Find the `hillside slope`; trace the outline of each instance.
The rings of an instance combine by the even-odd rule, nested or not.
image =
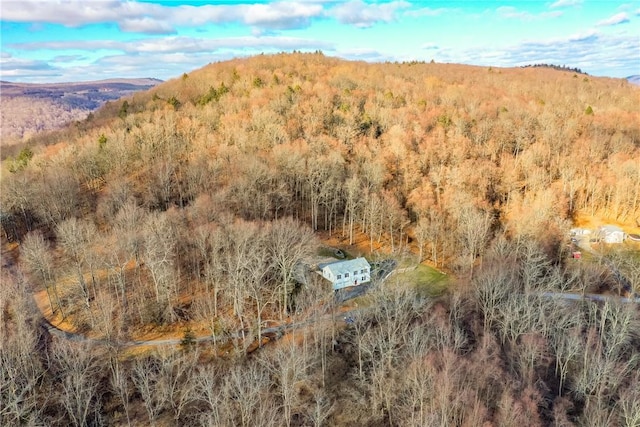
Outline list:
[[[472,267],[492,237],[502,232],[511,237],[534,237],[555,253],[574,217],[595,216],[630,227],[640,227],[640,123],[639,89],[620,79],[595,78],[545,68],[505,69],[428,63],[378,64],[345,61],[316,54],[285,54],[241,59],[210,65],[103,107],[92,118],[46,140],[48,145],[31,147],[36,155],[7,160],[15,173],[3,180],[3,205],[11,225],[9,236],[18,237],[36,225],[54,230],[61,223],[73,216],[95,224],[103,231],[117,233],[114,222],[121,208],[132,203],[147,214],[165,214],[177,208],[178,215],[196,218],[208,209],[207,218],[229,215],[251,222],[292,216],[309,224],[314,231],[339,232],[351,244],[357,231],[366,234],[370,250],[384,243],[394,252],[407,247],[436,264],[463,271]],[[20,196],[20,187],[33,180],[29,197]],[[208,221],[194,218],[188,227],[199,227]],[[51,176],[44,183],[36,177]]]

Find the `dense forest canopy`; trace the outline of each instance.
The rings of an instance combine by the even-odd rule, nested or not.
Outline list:
[[[587,73],[583,72],[580,68],[567,66],[565,65],[560,65],[541,63],[536,63],[538,64],[533,64],[522,66],[525,67],[539,67],[550,68],[561,71],[568,71],[586,75]]]
[[[375,64],[297,53],[239,59],[210,65],[104,107],[88,119],[58,133],[40,136],[2,167],[0,218],[4,236],[1,338],[0,424],[101,425],[153,424],[164,425],[636,425],[640,422],[639,317],[635,304],[581,302],[573,304],[540,297],[541,292],[591,291],[609,282],[607,264],[567,262],[567,233],[576,219],[587,216],[640,228],[640,90],[619,79],[596,78],[537,67],[505,69],[429,63]],[[416,291],[399,277],[372,289],[366,309],[358,310],[353,323],[337,322],[329,288],[317,276],[301,284],[295,269],[328,239],[341,239],[345,247],[357,247],[370,258],[403,257],[451,272],[450,290],[437,299]],[[204,327],[214,338],[242,331],[233,348],[204,349],[187,333],[182,351],[163,348],[138,357],[118,346],[147,330],[176,331],[186,325]],[[251,357],[244,356],[268,320],[283,322],[307,319],[306,326]],[[40,310],[53,322],[63,322],[109,346],[44,338]],[[638,291],[637,258],[611,258]],[[60,381],[65,386],[42,401]]]

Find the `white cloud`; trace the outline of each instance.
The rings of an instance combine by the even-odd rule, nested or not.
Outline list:
[[[628,16],[626,13],[622,12],[614,15],[610,17],[609,18],[598,22],[599,27],[600,26],[613,26],[621,24],[627,23],[630,21]]]
[[[70,41],[56,41],[34,42],[16,43],[7,45],[9,48],[28,51],[32,51],[44,49],[49,50],[72,50],[74,49],[90,51],[105,50],[125,50],[128,43],[110,40],[72,40]]]
[[[208,5],[198,6],[180,6],[166,9],[171,9],[165,19],[169,19],[178,25],[193,26],[198,26],[210,23],[226,23],[237,22],[252,26],[268,29],[281,29],[302,28],[308,26],[313,18],[322,17],[324,12],[322,5],[316,3],[294,2],[272,2],[274,3],[258,4]]]
[[[519,10],[514,7],[510,6],[501,6],[496,9],[497,14],[502,18],[507,19],[517,19],[525,21],[530,21],[542,19],[551,18],[562,16],[563,13],[559,11],[548,12],[544,12],[536,15],[531,13],[531,12]]]
[[[435,9],[427,7],[417,9],[413,10],[409,10],[404,13],[405,16],[418,17],[422,17],[426,16],[431,17],[435,17],[440,16],[446,13],[450,13],[454,11],[458,12],[458,9],[437,8]]]
[[[425,50],[435,50],[439,49],[439,47],[436,43],[430,42],[429,43],[425,43],[419,47],[422,49]]]
[[[318,40],[279,36],[264,36],[258,37],[254,36],[221,38],[214,39],[179,36],[172,36],[155,39],[137,39],[126,41],[98,40],[88,40],[36,42],[13,44],[8,47],[26,50],[83,50],[88,51],[105,50],[118,51],[130,54],[161,53],[206,53],[218,49],[267,49],[272,50],[295,49],[323,49],[332,48],[332,44]]]
[[[549,8],[560,8],[577,6],[582,4],[584,2],[581,0],[557,0],[557,1],[551,4]]]
[[[303,2],[277,2],[262,4],[229,4],[192,6],[188,5],[172,6],[133,1],[101,0],[62,0],[55,2],[49,1],[25,0],[20,2],[14,1],[3,3],[3,20],[15,22],[50,23],[74,27],[100,23],[116,23],[122,31],[151,34],[170,34],[176,32],[175,26],[195,27],[211,23],[219,24],[236,22],[267,29],[282,29],[301,28],[310,25],[311,19],[324,16],[322,4]]]
[[[373,49],[365,48],[353,48],[351,49],[342,49],[336,52],[337,56],[348,59],[353,60],[361,60],[369,62],[378,62],[391,61],[398,60],[398,56],[386,54]]]
[[[2,57],[3,60],[2,65],[2,74],[12,69],[33,70],[50,70],[53,68],[45,61],[34,60],[16,57],[10,54],[5,53]]]
[[[230,5],[209,5],[197,6],[184,5],[173,7],[163,11],[162,19],[169,19],[177,25],[184,25],[194,27],[201,26],[210,23],[220,23],[240,21],[242,17],[241,5],[232,6]]]
[[[263,4],[257,4],[246,7],[243,16],[244,23],[254,26],[281,29],[298,28],[308,26],[312,18],[321,16],[323,12],[322,6],[317,4],[293,3],[281,3]]]
[[[585,32],[578,33],[570,35],[566,38],[569,42],[576,43],[594,42],[600,37],[600,33],[597,31],[592,29]]]
[[[154,42],[136,43],[125,53],[105,56],[93,63],[87,65],[85,72],[97,78],[105,78],[110,76],[145,77],[153,77],[165,80],[202,67],[209,63],[264,53],[273,53],[297,49],[332,51],[333,46],[321,41],[305,40],[283,37],[242,37],[212,40],[177,37],[167,40]]]
[[[633,74],[635,70],[640,69],[640,58],[637,54],[637,37],[631,36],[609,35],[591,31],[560,38],[533,40],[526,40],[506,47],[498,48],[479,46],[462,49],[445,48],[438,50],[435,54],[435,61],[463,63],[491,66],[519,66],[538,63],[545,63],[575,67],[593,75],[610,75],[611,70],[616,70],[618,78]]]
[[[213,61],[223,60],[262,53],[273,53],[295,49],[312,51],[321,50],[328,52],[336,50],[334,45],[320,40],[278,36],[254,36],[211,39],[205,38],[173,36],[153,39],[137,39],[126,41],[92,40],[34,42],[9,45],[8,49],[21,49],[26,51],[50,50],[63,52],[76,50],[104,54],[95,61],[85,57],[60,55],[45,61],[32,61],[13,58],[10,55],[2,58],[2,74],[24,81],[63,81],[88,80],[114,77],[153,77],[165,79],[180,75]],[[72,67],[64,68],[68,63],[64,59],[74,60]]]
[[[340,23],[353,25],[362,28],[366,28],[380,22],[390,22],[395,20],[398,11],[412,6],[404,1],[394,1],[386,3],[377,3],[375,4],[365,3],[361,0],[353,0],[346,3],[340,4],[327,11],[328,15],[335,17]]]
[[[22,69],[17,68],[5,71],[3,71],[2,74],[3,79],[11,79],[11,81],[28,82],[37,82],[70,81],[70,79],[62,77],[64,73],[54,70],[42,70]]]
[[[87,60],[87,57],[82,55],[58,55],[60,56],[56,56],[49,61],[52,63],[65,63],[82,61]]]
[[[55,78],[61,75],[61,72],[46,61],[34,60],[16,57],[6,52],[2,52],[1,74],[2,78],[17,78],[22,79],[25,77],[42,77],[50,79]]]
[[[148,17],[142,17],[144,18],[127,19],[123,20],[119,25],[120,30],[124,32],[128,32],[148,34],[175,34],[176,32],[175,28],[168,23],[152,19]]]
[[[33,0],[3,2],[3,20],[15,22],[55,23],[71,27],[77,27],[89,24],[111,22],[117,22],[128,19],[137,19],[147,16],[152,17],[161,14],[162,7],[154,4],[129,1],[122,2],[117,0],[98,0],[94,1],[72,0],[51,1]]]

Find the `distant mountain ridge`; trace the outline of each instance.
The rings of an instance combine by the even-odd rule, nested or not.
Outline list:
[[[633,75],[626,78],[628,82],[629,81],[632,84],[640,86],[640,75]]]
[[[116,78],[97,80],[70,82],[46,83],[13,82],[13,81],[0,80],[0,84],[28,86],[63,86],[68,85],[73,86],[89,84],[87,85],[118,83],[126,83],[138,85],[143,85],[147,83],[152,84],[157,84],[163,82],[163,80],[149,77],[145,78]]]
[[[1,110],[2,136],[1,145],[7,145],[38,132],[60,128],[70,122],[83,119],[91,112],[99,108],[108,101],[115,100],[141,90],[146,90],[159,84],[162,80],[151,78],[117,78],[95,81],[52,83],[27,83],[0,81],[0,97],[3,106]]]
[[[51,83],[25,83],[4,81],[0,81],[0,87],[2,90],[2,97],[8,97],[29,95],[33,95],[43,97],[59,96],[74,92],[106,92],[110,91],[115,92],[125,92],[123,95],[127,94],[126,92],[144,90],[152,87],[162,82],[162,80],[151,78],[127,79],[129,78],[118,78],[114,79],[110,79],[94,81]],[[108,96],[109,100],[118,98]]]

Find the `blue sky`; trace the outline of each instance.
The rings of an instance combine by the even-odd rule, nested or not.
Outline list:
[[[153,77],[165,80],[213,62],[240,56],[296,50],[307,51],[322,50],[326,55],[370,61],[403,61],[418,60],[504,67],[548,63],[577,67],[592,75],[618,77],[640,74],[640,0],[626,2],[577,0],[525,1],[413,1],[409,0],[377,1],[356,0],[350,1],[209,1],[31,0],[3,0],[0,4],[1,32],[1,80],[29,82],[51,82],[93,80],[118,77]]]

